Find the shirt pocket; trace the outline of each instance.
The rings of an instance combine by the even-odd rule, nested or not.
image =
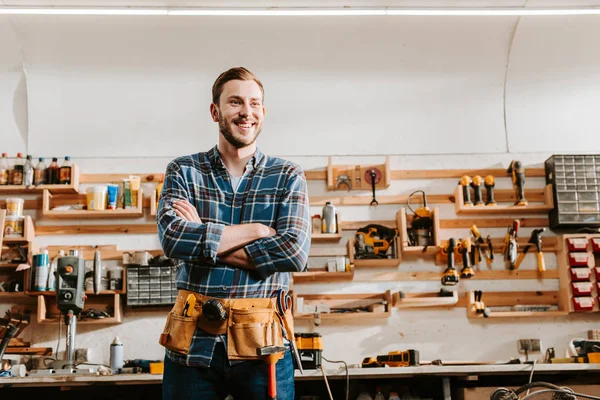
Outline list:
[[[270,226],[275,220],[277,212],[277,197],[275,193],[264,193],[258,192],[249,196],[244,200],[242,205],[243,209],[242,215],[244,216],[244,222],[259,222]]]

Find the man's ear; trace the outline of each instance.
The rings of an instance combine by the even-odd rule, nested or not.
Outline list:
[[[212,118],[214,122],[219,122],[219,111],[217,106],[213,103],[211,103],[210,108],[210,113]]]
[[[266,109],[263,105],[263,117],[266,116],[267,109],[266,111]]]

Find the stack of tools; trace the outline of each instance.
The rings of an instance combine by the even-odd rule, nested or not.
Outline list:
[[[389,228],[382,225],[374,224],[370,224],[357,230],[355,237],[355,259],[375,259],[396,258],[397,250],[395,245],[398,232],[397,228]]]
[[[413,218],[409,227],[407,227],[407,233],[410,246],[424,246],[424,252],[426,248],[434,243],[433,230],[433,221],[431,209],[428,207],[426,193],[422,190],[417,190],[408,196],[407,206],[413,213]],[[422,193],[423,201],[423,206],[414,210],[411,208],[411,197],[417,193]]]
[[[408,350],[404,351],[394,351],[384,355],[379,355],[375,357],[366,357],[361,364],[362,368],[372,368],[389,366],[390,367],[398,367],[419,366],[420,364],[419,352],[416,350]]]
[[[478,229],[476,225],[472,225],[470,229],[472,236],[471,262],[472,266],[480,265],[482,258],[485,257],[487,265],[491,266],[494,258],[493,249],[491,238],[488,234],[486,240],[484,240]]]
[[[495,182],[495,178],[491,175],[486,176],[485,179],[478,175],[472,177],[465,175],[459,181],[459,185],[462,187],[464,206],[495,206],[497,205],[494,194]],[[487,197],[484,202],[483,191],[483,187],[485,186]],[[473,196],[471,196],[471,187],[473,190]]]

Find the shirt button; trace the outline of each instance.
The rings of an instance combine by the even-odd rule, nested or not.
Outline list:
[[[227,286],[223,286],[222,289],[224,291],[226,291],[228,289]]]

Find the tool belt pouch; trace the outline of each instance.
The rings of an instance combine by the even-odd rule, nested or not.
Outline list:
[[[245,308],[235,308],[233,305],[229,310],[229,316],[227,324],[227,347],[229,359],[236,360],[255,360],[261,358],[257,354],[257,350],[266,346],[283,346],[283,338],[281,325],[273,304],[266,308],[251,307]]]
[[[159,344],[172,351],[183,354],[188,354],[195,330],[199,312],[197,307],[193,310],[188,311],[189,317],[181,315],[186,301],[178,298],[174,306],[167,316],[167,320],[162,334],[160,335]]]

